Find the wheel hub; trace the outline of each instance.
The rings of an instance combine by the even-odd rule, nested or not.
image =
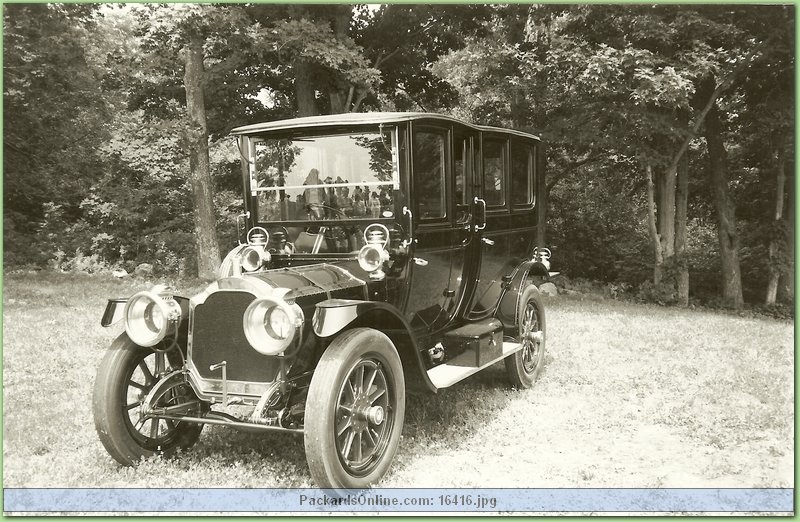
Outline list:
[[[361,432],[366,430],[370,424],[378,426],[382,424],[385,418],[385,411],[383,407],[379,406],[371,406],[367,393],[363,393],[358,395],[353,405],[353,410],[352,419],[353,427],[356,431]]]
[[[379,425],[383,422],[385,415],[384,409],[380,406],[375,406],[370,408],[367,412],[367,418],[369,422],[375,425]]]

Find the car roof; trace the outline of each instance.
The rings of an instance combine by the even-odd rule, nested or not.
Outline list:
[[[397,123],[415,120],[437,120],[445,122],[455,122],[472,128],[481,131],[499,132],[513,134],[532,139],[540,140],[538,136],[515,129],[476,125],[445,115],[433,113],[411,112],[369,112],[365,113],[349,113],[304,117],[266,122],[237,127],[232,130],[231,134],[237,135],[304,128],[336,126],[348,126],[369,125],[385,123]]]

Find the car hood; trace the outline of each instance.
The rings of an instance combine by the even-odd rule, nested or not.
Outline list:
[[[345,293],[351,298],[367,299],[367,286],[366,282],[353,276],[350,272],[338,266],[327,264],[319,264],[285,268],[240,276],[246,279],[254,279],[271,287],[289,289],[284,298],[299,300],[308,296],[317,296],[322,299],[315,299],[316,302],[323,299],[340,298]]]

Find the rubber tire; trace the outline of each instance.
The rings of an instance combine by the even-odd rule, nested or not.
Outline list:
[[[530,373],[526,371],[523,362],[523,351],[521,350],[504,359],[507,374],[510,381],[513,385],[519,388],[530,388],[534,383],[538,377],[544,364],[544,360],[546,340],[546,325],[545,312],[540,293],[537,287],[531,284],[525,288],[520,299],[517,314],[517,324],[520,338],[523,319],[527,303],[534,302],[536,307],[540,329],[544,334],[544,339],[541,344],[538,355],[538,361],[534,370]]]
[[[127,380],[133,366],[153,351],[149,348],[141,347],[132,342],[124,332],[112,344],[107,351],[99,367],[93,393],[93,410],[95,427],[101,442],[110,455],[119,463],[128,466],[133,466],[142,459],[158,454],[170,457],[180,450],[188,449],[197,441],[203,428],[202,424],[183,422],[176,425],[174,434],[167,444],[163,444],[156,448],[147,448],[134,438],[126,421],[128,415],[126,407],[127,397]]]
[[[405,387],[403,369],[399,356],[391,340],[382,332],[367,328],[356,328],[345,332],[332,342],[323,354],[313,374],[308,393],[305,411],[305,427],[304,440],[306,457],[313,481],[319,488],[346,489],[361,489],[366,488],[378,481],[386,474],[396,453],[402,431],[405,407]],[[388,384],[390,380],[395,393],[394,401],[395,407],[394,425],[384,454],[375,468],[363,477],[353,476],[343,467],[339,459],[334,433],[337,393],[349,371],[362,359],[376,355],[383,359]]]

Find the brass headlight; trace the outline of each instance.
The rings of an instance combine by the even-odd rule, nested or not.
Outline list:
[[[241,254],[241,263],[242,269],[248,272],[257,271],[269,263],[271,256],[264,245],[252,245],[244,248]]]
[[[143,291],[133,295],[127,302],[124,309],[125,329],[131,340],[140,346],[149,347],[157,344],[164,339],[174,325],[180,321],[181,315],[181,309],[177,302],[170,297],[163,297],[156,292],[158,288],[148,291]]]
[[[389,255],[382,245],[378,244],[367,244],[361,248],[358,254],[358,261],[361,268],[368,272],[374,272],[380,269],[384,262],[388,261]]]
[[[357,256],[359,265],[364,271],[369,272],[370,279],[375,280],[381,280],[385,278],[385,274],[382,268],[384,263],[389,260],[389,254],[387,250],[390,239],[390,234],[387,227],[378,223],[367,225],[364,231],[364,239],[366,244],[361,248]]]
[[[250,345],[258,352],[265,355],[276,355],[284,351],[292,342],[304,320],[302,311],[298,305],[294,303],[290,304],[279,297],[271,297],[254,300],[246,310],[243,317],[243,326],[245,335]]]

